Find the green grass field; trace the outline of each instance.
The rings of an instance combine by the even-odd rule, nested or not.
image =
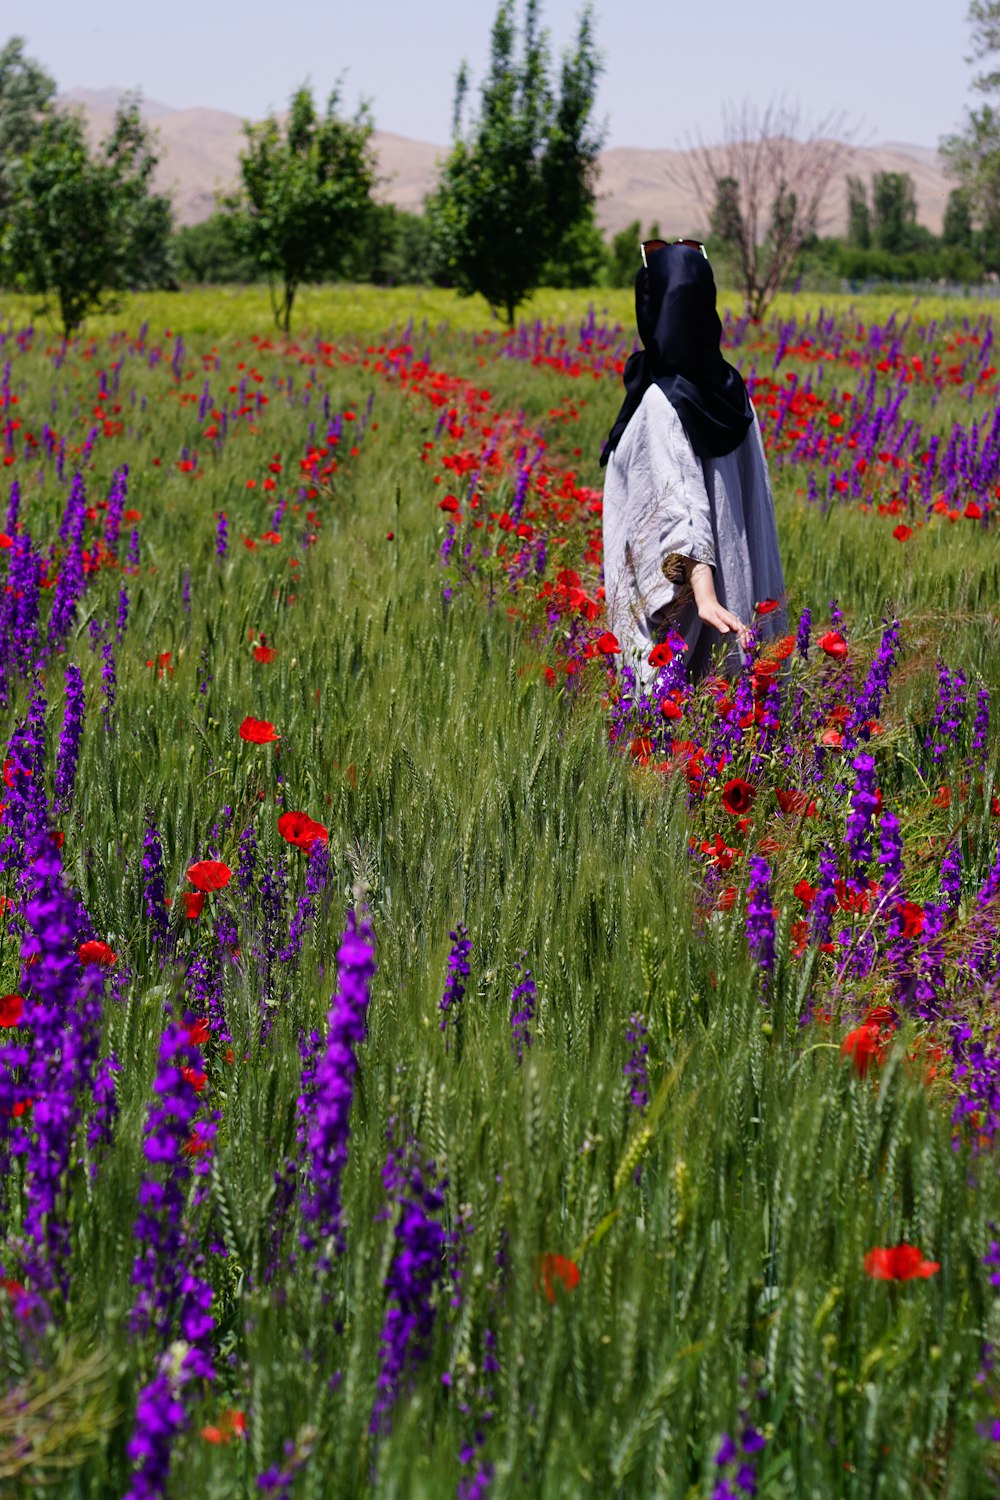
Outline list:
[[[501,413],[522,413],[548,437],[547,463],[599,489],[598,450],[620,400],[614,378],[575,379],[469,339],[488,325],[483,306],[442,293],[332,287],[301,293],[292,352],[273,333],[265,289],[137,297],[93,322],[60,362],[46,329],[11,355],[19,433],[50,423],[69,445],[63,483],[46,460],[18,456],[0,482],[21,479],[21,523],[44,548],[56,537],[78,448],[95,422],[122,426],[96,439],[83,471],[89,504],[105,497],[122,462],[141,543],[135,571],[101,567],[87,583],[67,645],[44,663],[51,787],[68,662],[80,665],[88,708],[74,796],[59,824],[66,877],[119,961],[106,976],[100,1051],[116,1054],[118,1115],[108,1140],[91,1148],[80,1126],[57,1202],[68,1229],[67,1284],[31,1309],[0,1293],[0,1490],[13,1496],[106,1497],[129,1490],[139,1391],[167,1368],[178,1402],[165,1493],[177,1497],[632,1497],[689,1500],[752,1492],[739,1466],[751,1457],[762,1497],[983,1497],[997,1492],[984,1426],[997,1416],[981,1353],[1000,1322],[984,1259],[1000,1216],[996,1163],[953,1125],[954,1083],[945,1063],[929,1084],[920,1057],[929,1027],[907,1016],[875,1076],[857,1077],[839,1043],[883,982],[835,987],[815,955],[792,960],[790,889],[819,847],[805,820],[781,863],[777,967],[764,999],[739,912],[712,911],[689,842],[717,813],[689,812],[685,777],[659,775],[608,748],[608,683],[593,663],[576,688],[545,685],[551,646],[531,590],[512,595],[495,559],[444,602],[437,459]],[[862,674],[890,606],[903,622],[904,660],[885,710],[880,783],[902,811],[912,897],[931,901],[940,858],[926,840],[955,821],[936,805],[922,740],[933,709],[937,657],[998,690],[997,531],[934,518],[904,547],[875,510],[807,503],[805,464],[773,471],[791,615],[841,599]],[[183,1263],[211,1289],[213,1379],[180,1380],[179,1325],[133,1331],[136,1216],[164,1017],[201,1017],[211,1005],[199,1118],[215,1127],[207,1151],[168,1168],[182,1194]],[[302,1040],[316,1030],[322,1054],[346,909],[362,900],[370,913],[377,965],[358,1062],[343,1178],[344,1245],[303,1243],[303,1206],[319,1169],[297,1136]],[[436,1217],[451,1238],[423,1279],[429,1326],[413,1339],[390,1419],[372,1431],[386,1313],[406,1210],[382,1182],[387,1150],[410,1143],[442,1185]],[[416,354],[491,393],[492,405],[448,448],[431,402],[364,358],[413,318]],[[329,829],[329,876],[313,903],[300,953],[281,959],[309,861],[278,834],[279,814],[300,809]],[[0,1270],[27,1287],[28,1158],[14,1154],[4,1178]],[[993,737],[983,801],[965,813],[967,907],[996,854]],[[238,868],[251,829],[256,869],[208,898],[198,921],[183,918],[185,870],[204,857]],[[866,1252],[906,1241],[940,1265],[936,1275],[895,1284],[865,1276]],[[890,300],[786,298],[780,320],[833,312],[842,327],[886,320]],[[460,921],[472,937],[466,993],[453,1029],[439,1029],[450,937]],[[159,830],[171,912],[169,941],[157,937],[141,862],[147,825]],[[110,730],[102,723],[101,665],[123,585],[130,594]],[[636,1110],[624,1072],[631,1016],[645,1018],[649,1104]],[[512,993],[527,967],[537,983],[537,1010],[520,1064],[511,1040]],[[322,478],[299,463],[324,438],[324,400],[345,422],[336,471]],[[919,419],[945,435],[971,408],[959,392],[913,397]],[[589,296],[542,292],[525,310],[529,319],[580,324]],[[206,412],[237,404],[243,380],[269,399],[208,441]],[[26,983],[13,922],[0,951],[0,991]],[[510,449],[483,480],[484,506],[510,503]],[[822,816],[841,842],[846,801],[827,777]],[[585,528],[572,521],[556,566],[580,567]],[[980,307],[922,302],[918,318],[979,318]],[[246,715],[274,723],[278,746],[240,740]],[[10,684],[6,737],[28,711],[28,683]],[[819,703],[832,670],[816,661],[797,681]],[[967,727],[941,772],[959,796]],[[630,294],[595,299],[628,330]],[[761,791],[750,839],[778,829]],[[976,1025],[995,1022],[995,993],[984,981]],[[216,558],[217,512],[228,514],[229,554]],[[0,885],[19,909],[16,860]],[[802,1024],[807,999],[830,1017]],[[727,1460],[724,1434],[748,1450]]]

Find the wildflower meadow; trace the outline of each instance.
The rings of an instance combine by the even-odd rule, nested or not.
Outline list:
[[[0,836],[0,1492],[21,1497],[585,1497],[982,1497],[1000,1492],[1000,1036],[1000,797],[996,754],[1000,658],[1000,383],[993,316],[970,304],[785,300],[764,326],[726,315],[724,351],[749,380],[770,461],[789,596],[758,601],[746,667],[691,687],[677,638],[656,647],[652,685],[636,682],[602,616],[600,454],[633,338],[628,299],[548,298],[509,334],[449,296],[304,292],[298,336],[269,335],[256,292],[138,297],[67,345],[16,305],[0,334],[0,682],[4,727]]]

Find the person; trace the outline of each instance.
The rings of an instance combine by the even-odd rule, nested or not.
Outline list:
[[[772,495],[759,425],[743,379],[723,358],[714,277],[703,248],[694,241],[648,241],[642,247],[643,264],[636,277],[636,321],[643,348],[631,355],[624,369],[625,398],[600,458],[607,467],[603,500],[604,584],[608,625],[644,685],[656,674],[648,655],[673,630],[686,642],[685,663],[690,680],[697,681],[719,664],[732,676],[744,661],[751,624],[758,638],[785,631],[784,586]],[[755,608],[766,600],[769,606],[754,621]]]

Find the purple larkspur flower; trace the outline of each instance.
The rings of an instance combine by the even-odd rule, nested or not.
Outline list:
[[[348,911],[346,925],[337,954],[338,984],[330,1012],[326,1047],[315,1073],[314,1087],[309,1104],[309,1124],[307,1136],[309,1191],[303,1203],[303,1216],[319,1239],[333,1238],[339,1250],[345,1245],[340,1183],[348,1152],[349,1121],[357,1063],[356,1050],[366,1037],[366,1021],[371,985],[376,969],[373,932],[366,915],[359,924],[354,908]]]
[[[855,782],[850,801],[851,809],[847,822],[846,840],[854,865],[863,871],[873,857],[870,836],[873,819],[879,808],[879,799],[877,795],[874,758],[865,752],[856,756],[852,762],[852,767],[855,773]]]
[[[812,620],[811,609],[805,608],[801,613],[796,635],[796,646],[798,654],[802,660],[808,660]]]
[[[102,646],[102,661],[101,686],[103,698],[102,716],[106,733],[111,733],[113,726],[117,681],[116,669],[112,642],[108,639]]]
[[[902,877],[902,856],[903,848],[898,818],[891,810],[886,809],[879,818],[880,842],[878,860],[883,869],[886,885],[891,889],[899,885]]]
[[[287,964],[295,961],[300,953],[305,932],[313,916],[315,905],[325,889],[329,870],[329,849],[326,841],[318,839],[313,842],[309,851],[305,890],[298,900],[289,928],[288,942],[278,955],[279,961]]]
[[[826,845],[820,857],[816,894],[812,906],[810,932],[810,940],[818,946],[830,940],[833,914],[837,905],[836,883],[838,872],[836,853],[831,845]]]
[[[143,873],[143,903],[154,941],[161,946],[166,943],[168,932],[165,880],[162,846],[159,833],[151,818],[147,813],[145,828],[141,866]]]
[[[941,893],[949,909],[954,912],[958,909],[961,897],[962,873],[962,862],[958,842],[951,842],[945,852],[941,866]]]
[[[223,560],[227,556],[228,544],[227,538],[228,530],[228,520],[226,511],[218,511],[216,515],[217,524],[216,531],[216,555],[219,560]]]
[[[435,1182],[434,1163],[423,1164],[418,1148],[412,1142],[401,1151],[390,1150],[382,1175],[387,1195],[395,1213],[394,1251],[385,1282],[388,1304],[380,1339],[380,1367],[369,1431],[378,1439],[390,1431],[393,1408],[404,1392],[408,1377],[428,1355],[436,1318],[435,1293],[444,1276],[447,1264],[448,1235],[441,1221],[444,1206],[443,1185]]]
[[[25,1003],[20,1025],[28,1044],[0,1047],[0,1072],[19,1066],[19,1097],[32,1103],[10,1145],[12,1154],[23,1157],[25,1184],[22,1250],[26,1277],[44,1294],[58,1287],[64,1297],[68,1294],[70,1273],[70,1227],[63,1209],[74,1158],[76,1135],[93,1088],[98,1061],[103,1007],[103,977],[98,965],[81,965],[76,954],[80,942],[78,904],[65,885],[59,852],[44,833],[34,842],[21,884],[24,893],[21,988]],[[0,1094],[9,1093],[0,1081]]]
[[[127,590],[124,586],[120,589],[116,619],[116,642],[121,645],[128,622],[130,598]]]
[[[63,722],[58,746],[54,786],[55,800],[60,807],[66,807],[73,797],[79,752],[85,716],[85,695],[82,675],[76,664],[70,664],[65,671],[65,705]]]
[[[523,967],[523,955],[521,960],[515,961],[515,970],[520,972],[523,976],[513,989],[510,1001],[510,1023],[512,1043],[518,1065],[522,1064],[524,1050],[532,1045],[531,1025],[535,1018],[537,998],[536,986],[531,970]]]
[[[470,974],[469,956],[471,949],[471,940],[464,924],[458,923],[455,930],[450,931],[452,946],[448,955],[446,984],[438,1008],[441,1017],[439,1025],[445,1036],[447,1050],[449,1029],[453,1030],[459,1025],[460,1007],[465,994],[465,982]]]
[[[626,1035],[626,1044],[632,1048],[630,1055],[623,1068],[623,1075],[630,1088],[630,1102],[633,1109],[641,1113],[647,1108],[649,1101],[649,1082],[646,1061],[649,1049],[647,1040],[648,1028],[641,1013],[633,1013],[630,1017]]]
[[[184,1220],[191,1174],[205,1174],[215,1124],[197,1117],[206,1105],[206,1079],[200,1045],[192,1039],[194,1018],[188,1014],[183,1023],[168,1020],[161,1037],[153,1093],[144,1128],[143,1152],[147,1168],[138,1193],[139,1212],[134,1229],[137,1247],[132,1276],[136,1294],[131,1320],[133,1330],[139,1333],[154,1329],[162,1340],[172,1336],[175,1319],[181,1337],[193,1345],[206,1341],[215,1324],[210,1311],[212,1290],[196,1273],[198,1262]]]
[[[105,528],[105,543],[110,553],[117,559],[121,526],[128,489],[128,465],[123,465],[114,472],[108,500],[108,507]]]
[[[872,661],[865,681],[857,697],[854,708],[844,727],[845,743],[854,744],[859,735],[868,739],[867,722],[877,719],[898,657],[900,642],[900,625],[897,619],[885,623],[879,647]]]
[[[133,1434],[126,1446],[127,1457],[134,1467],[123,1500],[165,1500],[171,1464],[173,1442],[186,1426],[187,1418],[181,1399],[181,1390],[190,1380],[211,1378],[212,1372],[200,1350],[179,1346],[160,1356],[156,1376],[139,1391]]]
[[[773,971],[775,958],[775,928],[773,906],[770,887],[771,871],[767,861],[759,856],[753,856],[750,861],[746,924],[748,941],[751,953],[765,977]]]

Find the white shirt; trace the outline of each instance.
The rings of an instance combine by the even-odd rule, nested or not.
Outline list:
[[[754,606],[768,597],[784,604],[784,586],[768,471],[757,416],[742,443],[729,455],[705,461],[698,459],[676,410],[657,384],[650,385],[607,464],[603,503],[604,581],[609,626],[623,648],[623,660],[636,666],[645,681],[654,674],[645,659],[668,625],[684,637],[689,647],[684,660],[693,679],[705,674],[715,646],[724,638],[701,624],[683,577],[681,558],[712,566],[718,601],[748,625],[753,622]],[[787,626],[783,607],[761,619],[759,634],[782,633]],[[732,644],[726,664],[729,670],[739,669],[736,648]]]

